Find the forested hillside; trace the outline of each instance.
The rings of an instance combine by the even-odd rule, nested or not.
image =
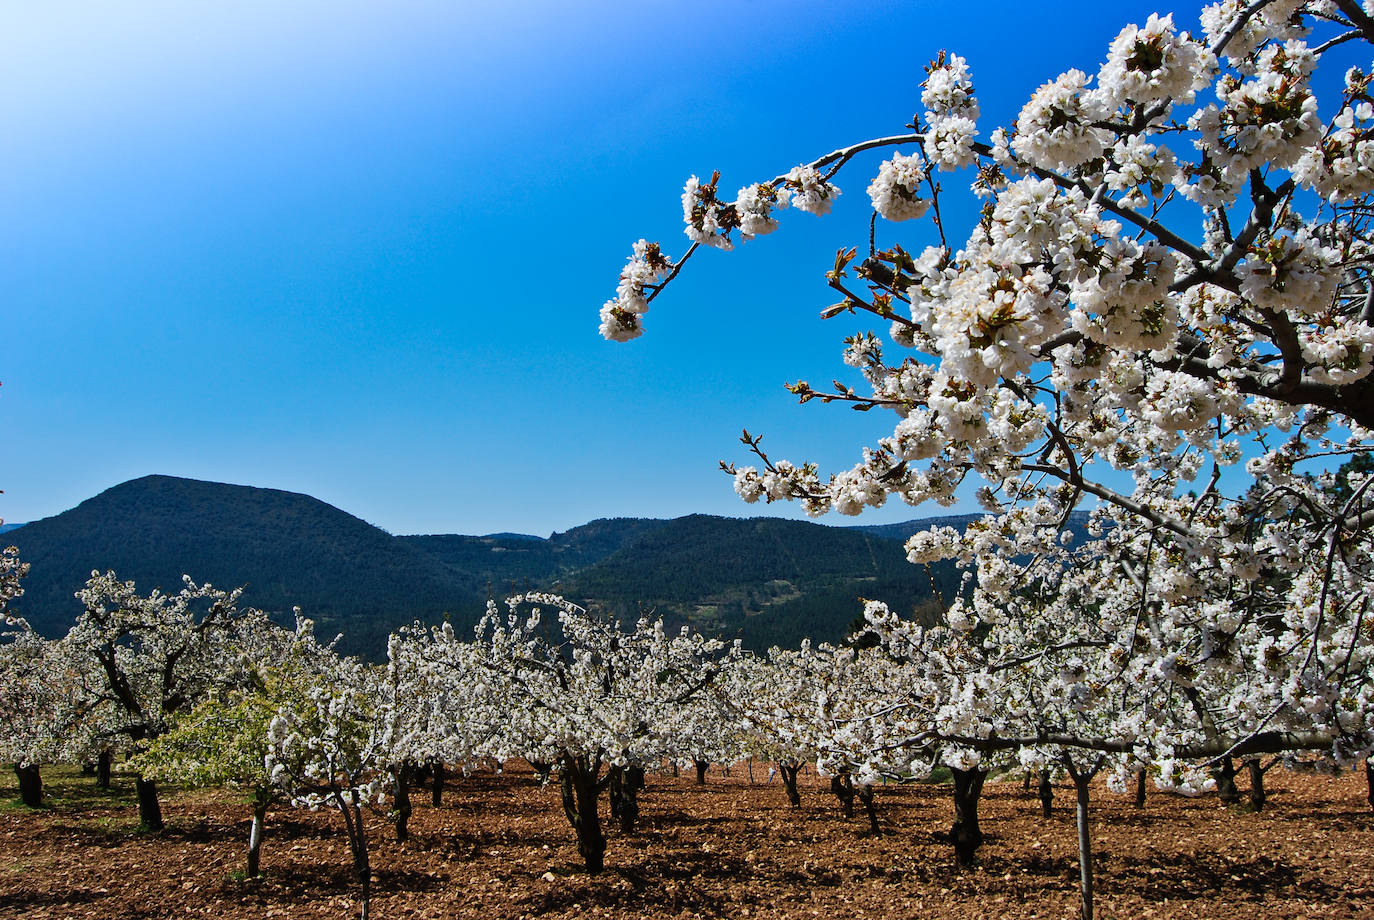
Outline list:
[[[321,635],[344,632],[346,650],[377,654],[391,629],[414,618],[436,619],[446,611],[473,623],[485,599],[485,586],[374,526],[314,498],[295,493],[161,476],[148,476],[118,485],[59,515],[30,523],[6,536],[33,568],[24,583],[25,593],[12,607],[48,636],[62,633],[82,610],[73,596],[93,570],[114,570],[120,578],[136,580],[140,589],[179,590],[183,574],[224,587],[247,585],[243,602],[290,618],[293,605],[317,621]]]
[[[316,499],[297,493],[150,475],[112,488],[62,514],[27,524],[7,535],[33,569],[15,609],[48,636],[62,633],[81,611],[73,595],[96,568],[136,581],[141,589],[178,590],[182,573],[226,587],[245,585],[244,601],[289,621],[293,605],[318,622],[321,635],[343,632],[343,649],[378,658],[390,630],[416,619],[434,623],[447,614],[462,631],[474,624],[488,598],[531,589],[557,591],[604,613],[630,619],[650,611],[674,626],[689,623],[704,631],[741,638],[751,647],[794,646],[804,637],[838,642],[861,611],[860,598],[882,599],[908,615],[932,616],[932,583],[947,598],[959,581],[953,567],[912,567],[888,528],[843,528],[769,518],[739,519],[697,515],[676,519],[601,519],[543,538],[524,534],[395,536]]]

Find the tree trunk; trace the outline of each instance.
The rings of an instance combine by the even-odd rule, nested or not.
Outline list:
[[[696,777],[695,781],[697,785],[704,785],[706,773],[709,766],[709,761],[699,760],[694,760],[694,764]]]
[[[135,781],[139,812],[140,824],[145,830],[159,832],[164,829],[164,825],[155,781],[146,780],[139,776]]]
[[[1370,758],[1366,758],[1365,769],[1367,788],[1367,801],[1370,806],[1371,810],[1374,810],[1374,763],[1372,763]]]
[[[98,756],[96,768],[96,784],[99,789],[109,790],[111,786],[111,779],[113,752],[109,749],[102,749]]]
[[[1042,818],[1050,818],[1052,811],[1054,793],[1049,769],[1041,769],[1038,786],[1038,795],[1042,808]]]
[[[789,802],[792,808],[800,808],[801,800],[797,784],[797,777],[799,765],[779,762],[778,767]]]
[[[642,767],[611,767],[606,780],[611,813],[623,833],[633,833],[639,813],[639,808],[637,798],[638,792],[644,786],[644,771]]]
[[[43,795],[42,782],[40,768],[37,764],[22,766],[16,763],[14,768],[18,781],[20,797],[23,804],[30,808],[41,808]]]
[[[1216,782],[1217,790],[1220,801],[1224,804],[1229,805],[1239,804],[1241,800],[1241,794],[1235,782],[1237,772],[1232,757],[1226,756],[1212,771],[1212,775]]]
[[[1136,786],[1134,802],[1134,807],[1138,809],[1144,808],[1146,803],[1147,783],[1146,771],[1142,768],[1136,772]]]
[[[350,840],[355,878],[360,886],[361,920],[368,920],[370,909],[370,886],[371,878],[369,854],[363,818],[359,804],[355,801],[346,803],[339,797],[339,805],[344,814]]]
[[[407,762],[392,768],[395,779],[394,808],[396,841],[405,842],[408,838],[408,822],[412,814],[412,805],[410,797],[410,785],[413,779],[414,767]]]
[[[577,836],[579,853],[589,874],[598,874],[604,867],[605,839],[599,823],[598,806],[599,791],[598,784],[599,763],[594,767],[583,758],[568,757],[560,763],[561,792],[565,813]]]
[[[1250,786],[1248,794],[1249,804],[1254,812],[1262,811],[1267,798],[1264,786],[1264,768],[1258,758],[1252,758],[1244,761],[1248,772]]]
[[[870,831],[873,836],[881,836],[882,832],[876,816],[876,809],[874,801],[874,791],[872,786],[865,784],[858,789],[857,796],[863,805],[870,824]]]
[[[1076,789],[1077,806],[1076,813],[1079,851],[1080,871],[1081,920],[1093,920],[1093,872],[1089,820],[1089,784],[1096,770],[1087,772],[1071,771]]]
[[[1023,782],[1022,791],[1023,795],[1028,796],[1030,795],[1030,789],[1033,771],[1027,769],[1023,774]]]
[[[965,867],[973,865],[976,852],[985,840],[979,826],[977,807],[987,773],[986,769],[975,768],[970,770],[953,769],[955,819],[949,835],[955,850],[958,864]]]
[[[437,808],[442,807],[442,801],[443,791],[446,775],[446,769],[444,764],[436,762],[432,768],[431,783],[432,803],[433,807]]]
[[[260,875],[260,852],[267,809],[271,799],[271,790],[260,788],[255,791],[247,854],[247,876],[254,879]]]
[[[853,801],[855,794],[852,778],[847,772],[831,778],[831,791],[840,801],[843,813],[846,818],[852,818],[854,813],[853,806]]]

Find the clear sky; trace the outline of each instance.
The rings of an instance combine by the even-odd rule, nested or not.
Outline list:
[[[781,231],[730,254],[704,253],[653,307],[644,338],[619,346],[600,339],[596,319],[635,238],[659,238],[672,256],[685,250],[679,196],[684,178],[721,169],[725,193],[850,142],[900,131],[918,107],[923,65],[943,47],[969,58],[988,127],[1010,121],[1035,87],[1071,66],[1094,72],[1119,28],[1156,8],[1141,3],[881,2],[648,2],[252,0],[4,3],[0,39],[0,286],[5,324],[0,344],[0,516],[13,523],[53,515],[122,480],[158,473],[306,492],[396,533],[521,531],[545,535],[596,517],[768,513],[800,517],[798,508],[741,505],[716,461],[748,461],[736,439],[746,425],[778,455],[844,469],[893,419],[812,404],[801,408],[780,385],[799,378],[825,384],[840,371],[841,338],[867,326],[852,318],[820,322],[816,311],[832,300],[822,278],[836,248],[867,239],[867,185],[878,160],[841,174],[842,206],[828,219],[787,211]],[[891,504],[862,522],[894,521],[941,512]],[[1185,6],[1175,19],[1196,30],[1196,6]],[[920,248],[920,232],[886,238]]]

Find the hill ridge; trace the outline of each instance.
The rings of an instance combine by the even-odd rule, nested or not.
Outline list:
[[[321,634],[344,633],[344,650],[378,657],[388,632],[405,623],[448,617],[458,629],[474,625],[489,596],[528,589],[557,590],[615,616],[635,616],[650,607],[674,626],[689,623],[707,632],[742,637],[750,647],[841,639],[858,613],[860,597],[880,597],[908,615],[935,616],[929,579],[906,563],[901,541],[906,524],[840,526],[761,516],[742,518],[697,513],[675,518],[602,517],[543,537],[519,533],[394,535],[304,492],[151,474],[112,486],[58,515],[27,523],[6,535],[33,569],[14,608],[47,635],[59,635],[81,610],[73,596],[93,568],[136,581],[141,590],[180,585],[182,573],[226,587],[247,586],[242,600],[288,621],[294,604],[318,622]],[[937,587],[948,596],[957,586],[956,571],[947,565],[933,568]],[[927,524],[952,518],[921,519]]]

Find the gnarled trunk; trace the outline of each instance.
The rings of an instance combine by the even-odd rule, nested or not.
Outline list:
[[[394,804],[395,828],[397,842],[405,842],[408,838],[408,822],[412,814],[412,806],[410,796],[410,786],[413,779],[414,767],[407,762],[393,767],[393,775],[395,779]]]
[[[111,780],[113,753],[110,749],[102,749],[98,756],[96,766],[96,786],[103,790],[109,790],[111,786]]]
[[[31,808],[38,808],[42,807],[43,790],[40,769],[37,764],[22,766],[17,763],[13,766],[18,782],[20,798],[24,805]]]
[[[639,815],[638,792],[644,785],[644,771],[642,767],[611,767],[607,777],[607,787],[611,813],[623,833],[632,833]]]
[[[600,762],[584,757],[565,757],[559,764],[562,800],[566,815],[577,836],[579,853],[582,857],[588,874],[597,874],[604,868],[605,839],[600,825],[598,811]]]
[[[881,836],[882,832],[876,816],[876,809],[874,801],[874,788],[866,783],[857,789],[857,796],[863,805],[870,824],[870,830],[873,836]]]
[[[442,807],[443,790],[446,777],[446,769],[443,763],[436,762],[432,765],[431,782],[431,790],[432,806],[436,808]]]
[[[1134,801],[1134,807],[1139,809],[1144,807],[1146,802],[1147,782],[1146,771],[1142,768],[1136,772],[1136,785]]]
[[[783,762],[779,762],[778,767],[789,803],[794,808],[800,807],[801,799],[797,784],[798,764],[790,764]]]
[[[709,761],[701,760],[694,760],[693,762],[695,767],[696,779],[695,781],[697,785],[704,785],[706,773],[709,766]]]
[[[1264,777],[1265,769],[1259,758],[1251,758],[1244,761],[1247,769],[1250,787],[1248,794],[1249,804],[1253,811],[1258,812],[1262,811],[1267,798],[1264,786]]]
[[[959,865],[967,867],[973,865],[977,850],[985,841],[978,822],[978,803],[988,770],[977,768],[966,770],[952,768],[955,818],[949,834]]]
[[[1237,771],[1232,757],[1226,755],[1212,771],[1212,775],[1215,780],[1219,798],[1222,803],[1228,805],[1240,804],[1241,794],[1235,782]]]
[[[1042,807],[1042,817],[1047,818],[1051,817],[1054,795],[1053,786],[1051,782],[1049,769],[1041,769],[1038,786],[1038,797]]]
[[[163,830],[164,825],[155,782],[139,776],[135,781],[139,812],[140,824],[145,830],[156,832]]]
[[[855,793],[852,778],[848,773],[842,773],[831,778],[831,791],[840,801],[843,814],[847,818],[852,818],[854,813],[853,804]]]

